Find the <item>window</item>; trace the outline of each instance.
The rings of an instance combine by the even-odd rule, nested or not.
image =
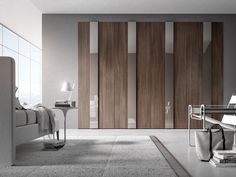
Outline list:
[[[2,25],[0,25],[0,45],[2,45]],[[1,54],[2,54],[2,53],[1,52]]]
[[[35,46],[7,28],[0,24],[0,56],[7,56],[12,57],[15,61],[16,85],[19,88],[17,94],[21,103],[25,102],[29,104],[36,104],[42,102],[42,71],[41,50]]]
[[[30,59],[27,58],[21,55],[19,55],[19,98],[20,102],[23,102],[30,103]]]
[[[8,48],[17,52],[18,50],[18,36],[9,30],[7,28],[3,27],[3,46],[7,47]]]
[[[0,44],[0,56],[2,56],[2,46]]]
[[[5,47],[3,47],[3,56],[7,56],[12,57],[15,61],[15,80],[16,86],[20,85],[18,83],[18,77],[19,79],[18,72],[18,53]]]
[[[24,56],[28,58],[30,58],[30,43],[21,38],[19,38],[19,53]]]
[[[41,94],[42,96],[41,89],[41,84],[39,83],[42,83],[41,78],[42,74],[41,70],[42,72],[41,64],[36,62],[32,60],[31,61],[31,101],[30,99],[31,103],[32,104],[36,104],[41,102]]]
[[[31,46],[31,59],[39,63],[43,63],[41,61],[42,56],[41,55],[41,51],[37,48],[33,46]]]
[[[2,56],[2,25],[0,25],[0,56]]]

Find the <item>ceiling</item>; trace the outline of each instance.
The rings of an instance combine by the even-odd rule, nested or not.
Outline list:
[[[42,13],[53,14],[227,14],[236,13],[236,0],[30,0]]]

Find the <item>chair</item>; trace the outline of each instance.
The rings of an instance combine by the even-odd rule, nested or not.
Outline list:
[[[235,114],[233,115],[224,115],[221,122],[224,124],[233,125],[234,127],[234,143],[232,149],[236,151],[236,116]],[[235,109],[236,107],[236,95],[234,94],[232,94],[231,98],[228,105],[228,108],[231,108]]]
[[[207,128],[206,127],[206,122],[214,124],[219,124],[223,127],[234,131],[234,141],[232,149],[233,150],[236,152],[236,96],[234,93],[231,97],[231,98],[228,105],[189,105],[188,108],[188,136],[189,146],[195,146],[191,144],[191,136],[190,138],[191,130],[191,126],[190,128],[191,123],[191,119],[193,119],[203,121],[203,129]],[[223,114],[223,116],[222,121],[217,120],[206,115],[208,115],[209,114]]]

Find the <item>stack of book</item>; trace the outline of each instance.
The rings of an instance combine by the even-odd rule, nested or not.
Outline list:
[[[55,150],[55,151],[60,149],[61,148],[65,145],[65,141],[49,140],[51,141],[46,141],[43,143],[44,147],[43,151],[44,150]]]
[[[71,106],[69,102],[67,101],[61,101],[57,100],[55,103],[55,107],[70,107]]]
[[[236,151],[228,150],[214,150],[213,153],[214,154],[212,159],[208,162],[215,167],[236,167]]]

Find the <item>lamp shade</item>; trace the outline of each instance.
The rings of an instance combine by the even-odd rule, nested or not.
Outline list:
[[[73,90],[71,85],[70,82],[65,82],[62,84],[61,91],[62,92],[69,92]]]

